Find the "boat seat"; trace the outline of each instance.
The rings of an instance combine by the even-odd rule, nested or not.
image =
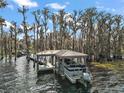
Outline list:
[[[70,65],[70,67],[79,67],[83,68],[87,66],[83,65]]]
[[[84,67],[83,72],[86,72],[86,68],[85,69]]]

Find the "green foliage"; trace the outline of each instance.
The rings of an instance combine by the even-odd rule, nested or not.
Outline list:
[[[0,8],[5,8],[7,6],[7,2],[4,0],[0,0]]]

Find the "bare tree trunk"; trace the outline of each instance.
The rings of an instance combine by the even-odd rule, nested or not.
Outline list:
[[[35,31],[35,27],[36,27],[34,23],[34,30],[33,28],[34,34],[34,46],[33,44],[34,50],[34,54],[36,54],[36,41],[35,43],[36,39],[35,36],[36,32]]]
[[[15,36],[14,38],[15,42],[14,40],[15,46],[14,44],[15,48],[14,46],[15,54],[15,63],[17,59],[17,33],[16,29],[17,31],[16,27],[16,23],[15,25],[15,30],[14,28]]]
[[[23,28],[25,36],[25,39],[26,43],[25,41],[26,46],[27,58],[29,59],[29,51],[28,38],[28,31],[26,23],[26,15],[25,15],[27,11],[28,10],[24,7],[26,6],[23,6],[22,9],[17,10],[22,14],[23,18]],[[28,61],[29,61],[30,60],[28,60]]]
[[[3,25],[1,23],[0,27],[1,25],[1,58],[0,58],[2,61],[3,57]]]
[[[37,54],[39,49],[39,45],[38,42],[39,44],[38,35],[39,33],[38,26],[37,24]]]
[[[5,62],[7,62],[7,38],[5,34],[4,41],[4,48],[5,58]]]
[[[11,49],[11,38],[9,36],[8,43],[8,50],[9,54],[8,52],[9,56],[9,62],[11,63],[12,56]]]

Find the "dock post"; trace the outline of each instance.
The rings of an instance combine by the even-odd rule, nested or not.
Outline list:
[[[56,57],[55,60],[55,73],[58,74],[58,72],[57,61],[59,63],[58,57]]]
[[[37,65],[37,71],[39,71],[39,59],[38,61],[39,57],[37,54],[37,61],[36,59]]]
[[[53,63],[54,59],[54,56],[51,56],[52,62],[51,62],[53,66],[54,61]]]
[[[64,62],[64,58],[62,58],[61,68],[60,66],[61,70],[61,73],[63,77],[64,75],[64,64],[63,66]]]
[[[37,71],[39,71],[39,63],[37,63]]]
[[[58,58],[58,74],[60,74],[60,58]]]
[[[35,70],[35,60],[33,60],[33,67]]]
[[[56,67],[57,57],[55,55],[55,75],[56,73]]]

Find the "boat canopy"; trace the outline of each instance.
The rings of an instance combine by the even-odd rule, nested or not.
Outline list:
[[[86,54],[84,54],[82,53],[69,50],[62,50],[55,55],[61,58],[73,58],[84,57],[88,55]]]
[[[39,56],[56,56],[62,58],[73,58],[84,57],[88,55],[86,54],[84,54],[82,53],[69,50],[47,50],[43,51],[39,53],[36,54]]]

